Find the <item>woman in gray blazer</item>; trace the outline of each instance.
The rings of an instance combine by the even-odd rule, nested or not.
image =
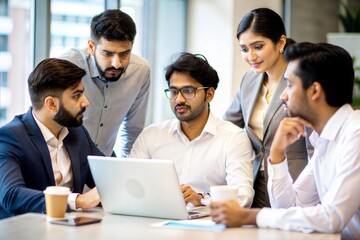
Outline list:
[[[270,207],[266,187],[267,181],[267,159],[269,155],[270,147],[277,128],[280,122],[286,115],[280,96],[286,87],[286,82],[283,77],[287,64],[283,57],[283,53],[287,45],[294,41],[286,37],[285,27],[280,16],[272,10],[265,8],[258,8],[246,14],[238,25],[237,36],[244,61],[248,63],[252,69],[245,73],[242,79],[240,87],[234,100],[226,112],[224,118],[241,127],[246,129],[256,154],[256,158],[254,162],[254,186],[255,194],[252,207]],[[291,145],[287,150],[287,160],[289,168],[289,172],[294,181],[307,164],[308,160],[308,154],[312,154],[312,147],[306,138],[300,137],[298,141]]]

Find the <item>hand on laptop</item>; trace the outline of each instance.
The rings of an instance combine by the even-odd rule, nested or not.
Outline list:
[[[194,207],[201,206],[202,206],[201,201],[202,196],[200,195],[196,192],[189,186],[184,184],[181,184],[181,190],[186,203],[187,204],[191,203]]]
[[[76,208],[88,209],[91,208],[96,207],[100,202],[100,197],[99,195],[96,187],[94,187],[94,188],[87,192],[83,194],[79,194],[76,199]]]

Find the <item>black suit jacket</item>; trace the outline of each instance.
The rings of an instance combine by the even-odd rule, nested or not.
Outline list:
[[[55,186],[55,181],[49,151],[44,138],[32,115],[32,107],[28,112],[22,115],[16,116],[11,122],[0,128],[0,219],[28,212],[45,212],[45,201],[43,191],[48,186]],[[73,174],[73,187],[72,191],[78,193],[82,193],[85,183],[91,188],[95,186],[90,170],[87,159],[87,155],[103,155],[96,147],[85,128],[81,126],[77,128],[68,128],[69,133],[64,140],[64,144],[70,157]]]

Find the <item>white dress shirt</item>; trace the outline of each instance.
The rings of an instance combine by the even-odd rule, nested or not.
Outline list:
[[[338,232],[344,229],[343,233],[356,239],[360,239],[360,149],[360,111],[355,111],[347,104],[339,109],[327,122],[320,136],[314,131],[310,137],[311,142],[315,149],[314,154],[307,166],[293,185],[288,170],[286,161],[273,165],[269,163],[269,171],[268,190],[272,208],[288,208],[286,209],[262,209],[257,216],[257,226],[262,227],[268,227],[307,232],[317,231],[322,232]]]
[[[252,148],[251,143],[245,131],[230,122],[215,118],[210,112],[208,120],[201,134],[195,139],[191,141],[185,136],[181,129],[180,122],[176,119],[153,124],[143,130],[134,144],[129,157],[136,158],[166,159],[174,161],[180,184],[186,184],[193,188],[196,192],[203,193],[210,193],[210,186],[217,185],[225,185],[236,186],[238,189],[240,204],[247,207],[251,205],[254,193],[253,187],[253,172],[252,165],[255,155]]]
[[[73,176],[70,158],[66,149],[63,143],[63,139],[67,136],[69,130],[65,127],[63,127],[59,134],[58,140],[47,127],[38,119],[34,113],[33,114],[35,121],[39,127],[46,142],[48,147],[51,159],[52,167],[54,173],[54,177],[56,185],[60,186],[69,187],[72,192],[73,188]],[[70,193],[68,199],[68,203],[71,209],[74,210],[76,209],[76,204],[75,204],[78,193]]]

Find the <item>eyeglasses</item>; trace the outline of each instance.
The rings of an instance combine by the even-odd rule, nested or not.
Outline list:
[[[195,97],[196,95],[196,91],[199,89],[207,89],[210,87],[199,87],[187,86],[179,89],[175,88],[173,88],[165,89],[164,91],[167,97],[172,100],[172,99],[176,99],[179,93],[180,92],[182,96],[186,99],[191,99]]]

